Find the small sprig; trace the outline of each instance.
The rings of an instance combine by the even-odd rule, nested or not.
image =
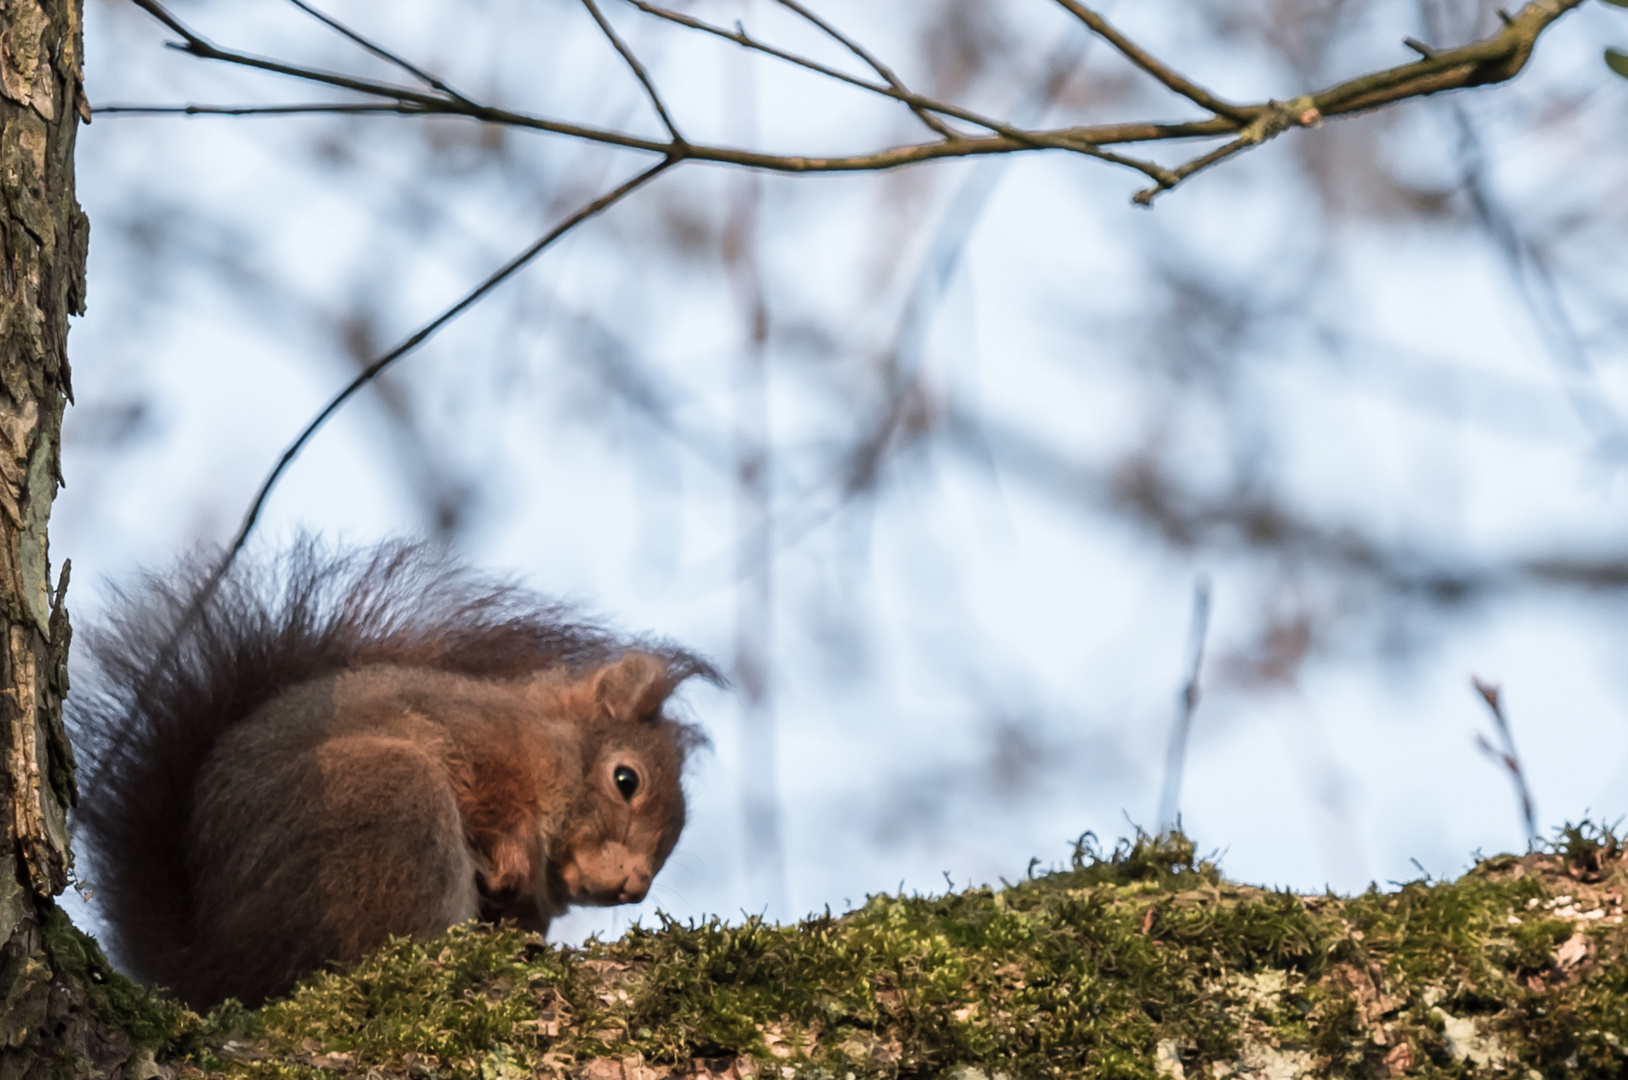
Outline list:
[[[1511,728],[1503,707],[1499,687],[1472,676],[1472,686],[1488,707],[1501,745],[1495,747],[1483,734],[1477,733],[1476,740],[1478,748],[1507,771],[1515,788],[1527,833],[1529,846],[1535,846],[1538,839],[1534,802],[1514,742]]]

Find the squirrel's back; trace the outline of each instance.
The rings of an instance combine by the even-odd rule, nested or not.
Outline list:
[[[664,687],[638,736],[668,746],[676,769],[699,735],[659,714],[664,695],[690,675],[717,676],[703,660],[671,646],[622,640],[520,589],[477,577],[419,544],[395,543],[358,552],[332,553],[307,539],[273,562],[237,564],[210,595],[199,600],[214,559],[201,554],[119,596],[107,623],[85,634],[90,669],[79,671],[66,708],[85,769],[75,827],[112,950],[138,979],[175,990],[194,1005],[276,991],[294,975],[269,938],[305,939],[318,960],[356,955],[356,919],[346,923],[341,898],[329,926],[298,911],[244,908],[240,894],[262,872],[305,888],[373,889],[373,900],[395,896],[414,870],[375,859],[364,869],[382,877],[371,885],[330,864],[335,843],[309,801],[322,776],[341,768],[347,780],[322,788],[322,798],[348,800],[330,808],[331,834],[377,827],[397,840],[417,828],[437,874],[450,875],[439,900],[414,901],[427,925],[392,932],[430,932],[475,914],[474,877],[482,852],[462,843],[472,830],[470,780],[447,762],[469,757],[466,749],[450,756],[431,736],[329,731],[295,751],[288,732],[336,716],[330,705],[299,698],[331,692],[337,676],[364,686],[368,672],[419,672],[389,680],[458,701],[553,672],[608,671],[637,653],[640,670],[654,666]],[[232,913],[257,920],[254,956],[219,963],[231,933],[251,930]],[[280,731],[284,740],[262,759],[246,746]],[[296,887],[265,893],[297,909]],[[248,827],[255,814],[281,825]],[[396,821],[383,821],[374,807],[392,808]],[[241,970],[264,958],[267,971]],[[195,814],[202,796],[209,814]],[[382,800],[392,790],[413,794]]]

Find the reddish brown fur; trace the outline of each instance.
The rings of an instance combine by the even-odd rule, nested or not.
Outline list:
[[[134,973],[202,1009],[230,995],[253,1005],[324,962],[356,958],[393,935],[427,935],[474,916],[513,918],[539,930],[568,905],[640,900],[684,825],[681,769],[696,732],[662,714],[667,697],[689,675],[717,676],[701,660],[671,647],[620,641],[520,592],[476,581],[419,549],[398,545],[352,556],[326,556],[307,542],[273,569],[238,573],[187,623],[188,585],[156,578],[93,643],[100,685],[69,704],[91,771],[77,820],[115,950]],[[634,769],[641,782],[630,800],[614,784],[617,766]]]

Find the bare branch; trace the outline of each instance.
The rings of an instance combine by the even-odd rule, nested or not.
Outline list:
[[[631,49],[616,33],[594,0],[581,0],[584,5],[607,38],[626,63],[644,89],[653,107],[675,144],[682,145],[686,142],[668,112],[657,89],[645,68]]]
[[[777,0],[781,5],[790,9],[848,49],[873,69],[895,91],[908,94],[908,90],[890,67],[872,54],[856,41],[845,35],[830,24],[795,0]],[[949,139],[960,138],[959,134],[922,105],[913,104],[909,107],[928,127]]]
[[[1076,139],[1072,132],[1025,132],[945,106],[944,111],[1001,131],[1003,138],[964,139],[898,147],[870,154],[825,158],[765,154],[722,147],[658,141],[581,125],[558,122],[475,103],[454,102],[440,96],[312,68],[298,66],[217,47],[189,29],[154,0],[132,0],[183,37],[185,51],[199,57],[227,62],[415,105],[425,113],[460,115],[488,122],[545,131],[599,143],[671,156],[787,172],[878,171],[932,159],[1050,148],[1069,150],[1135,169],[1159,181],[1169,176],[1166,170],[1155,164],[1100,150],[1092,141]],[[1132,135],[1148,137],[1149,125],[1137,125]],[[890,87],[874,86],[875,92],[898,96]],[[1183,131],[1181,137],[1202,132]]]
[[[1155,78],[1171,90],[1212,113],[1243,125],[1253,120],[1260,107],[1241,106],[1226,101],[1177,73],[1134,44],[1097,13],[1074,0],[1056,0],[1059,4],[1072,13],[1134,64]]]
[[[964,120],[1002,135],[1016,144],[1035,149],[1065,149],[1141,171],[1162,185],[1175,183],[1169,171],[1151,162],[1099,150],[1097,142],[1072,138],[1073,132],[1037,132],[1024,130],[906,90],[889,69],[829,25],[794,3],[782,2],[849,47],[879,71],[888,85],[874,84],[816,62],[756,41],[741,27],[732,32],[642,0],[628,0],[643,11],[670,22],[729,40],[753,51],[757,51],[857,87],[904,102],[919,114],[938,113]],[[960,157],[974,151],[969,144],[988,140],[972,140],[951,129],[934,127],[947,133],[946,141],[912,149],[928,152],[926,156]]]
[[[270,495],[284,473],[314,435],[341,406],[389,366],[417,348],[448,323],[462,314],[572,229],[611,206],[676,163],[676,159],[666,158],[575,211],[421,328],[367,366],[324,407],[287,448],[259,488],[230,546],[194,602],[195,607],[205,603],[247,542]]]
[[[288,0],[296,7],[366,50],[397,67],[456,101],[468,103],[469,99],[438,78],[429,74],[398,55],[357,33],[302,0]]]
[[[1173,89],[1213,110],[1211,118],[1181,123],[1134,122],[1050,130],[1028,130],[905,90],[896,82],[871,82],[755,40],[742,29],[729,31],[642,0],[628,1],[648,14],[734,43],[928,113],[966,121],[994,133],[987,136],[951,135],[935,142],[894,146],[868,153],[831,157],[768,154],[730,147],[689,144],[678,136],[642,67],[615,35],[611,35],[669,125],[669,142],[544,118],[218,48],[182,24],[156,0],[133,0],[184,39],[178,47],[200,58],[219,60],[348,90],[395,104],[375,111],[454,115],[651,153],[670,159],[696,160],[792,173],[880,171],[927,161],[1048,149],[1065,150],[1137,170],[1156,182],[1135,197],[1144,204],[1201,170],[1296,127],[1314,127],[1329,117],[1364,111],[1416,97],[1507,80],[1523,68],[1540,33],[1584,0],[1533,0],[1492,36],[1418,61],[1360,77],[1286,103],[1275,101],[1239,106],[1214,97],[1145,54],[1076,0],[1057,0]],[[1233,141],[1174,168],[1102,149],[1109,145],[1234,135]],[[181,112],[226,114],[222,107],[192,106]],[[609,30],[595,4],[589,7]]]

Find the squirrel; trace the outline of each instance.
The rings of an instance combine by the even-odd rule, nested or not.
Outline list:
[[[139,981],[165,989],[200,1013],[231,997],[253,1008],[324,965],[358,959],[393,936],[430,936],[467,919],[511,919],[539,933],[568,906],[639,902],[685,825],[682,767],[705,736],[665,712],[667,698],[688,678],[723,679],[703,658],[666,643],[618,637],[528,592],[479,577],[420,545],[402,542],[335,554],[307,537],[275,561],[237,565],[212,588],[208,557],[196,556],[117,595],[107,624],[88,632],[89,671],[77,671],[66,714],[84,763],[75,837],[88,862],[112,952]]]

